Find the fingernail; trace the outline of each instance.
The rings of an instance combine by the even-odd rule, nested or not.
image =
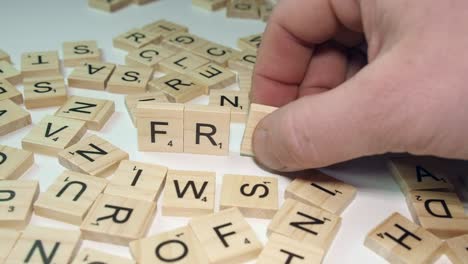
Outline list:
[[[257,162],[264,166],[274,170],[281,170],[282,166],[276,157],[271,148],[271,142],[270,138],[271,136],[269,130],[259,125],[255,131],[253,138],[253,151]]]

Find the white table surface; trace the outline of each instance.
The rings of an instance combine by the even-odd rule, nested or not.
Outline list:
[[[0,47],[10,54],[15,65],[19,68],[21,52],[32,51],[59,50],[61,55],[61,46],[63,41],[84,40],[97,40],[106,61],[123,64],[126,52],[112,48],[112,38],[132,28],[141,26],[159,19],[167,19],[188,26],[191,32],[209,40],[228,46],[236,47],[237,38],[264,31],[265,23],[254,20],[229,19],[225,17],[225,9],[217,12],[209,12],[192,6],[189,0],[162,0],[143,6],[134,5],[112,14],[98,11],[88,8],[85,0],[1,0],[0,5]],[[380,257],[365,247],[363,243],[366,233],[394,211],[410,217],[404,198],[388,172],[382,157],[371,157],[335,166],[326,170],[329,174],[356,186],[359,190],[357,197],[342,215],[342,225],[323,263],[387,263]],[[221,157],[201,155],[157,153],[142,153],[137,151],[137,136],[125,108],[123,95],[83,89],[69,88],[68,94],[115,100],[117,110],[101,131],[88,131],[87,135],[94,133],[108,140],[129,153],[131,160],[161,164],[173,169],[190,170],[208,170],[217,172],[216,210],[218,210],[222,177],[226,173],[266,176],[275,175],[258,167],[251,158],[239,156],[239,146],[243,131],[243,125],[232,125],[230,155]],[[58,162],[57,158],[35,154],[35,164],[21,179],[39,179],[41,191],[45,191],[54,180],[64,169]],[[148,235],[170,230],[187,224],[189,218],[177,217],[162,217],[159,209]],[[81,247],[93,247],[117,255],[130,257],[129,249],[125,247],[85,240]],[[21,148],[21,140],[32,127],[29,126],[0,138],[0,143]],[[77,230],[79,227],[33,215],[31,224]],[[266,231],[269,221],[249,218],[249,222],[262,242],[267,242]],[[31,110],[33,124],[37,124],[45,114],[54,114],[56,107]],[[283,203],[283,193],[290,179],[278,175],[280,186],[280,203]],[[207,104],[208,98],[204,96],[193,102]],[[449,263],[446,257],[442,257],[438,263]],[[67,68],[63,71],[67,76],[72,68]],[[24,87],[18,86],[19,91]]]

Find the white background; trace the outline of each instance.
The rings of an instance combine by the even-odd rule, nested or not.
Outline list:
[[[237,38],[264,31],[265,23],[260,21],[225,18],[225,10],[212,13],[192,6],[189,0],[162,0],[143,6],[134,5],[111,14],[87,8],[86,0],[29,0],[0,0],[0,47],[10,54],[15,65],[19,69],[21,52],[32,51],[59,50],[61,55],[61,45],[63,41],[86,40],[97,40],[99,47],[103,50],[105,61],[123,64],[126,52],[112,48],[112,38],[132,28],[141,26],[159,19],[167,19],[187,26],[192,33],[212,41],[235,48]],[[334,166],[326,170],[330,174],[357,187],[359,191],[355,200],[342,215],[343,220],[340,230],[325,259],[324,263],[386,263],[383,259],[362,245],[365,237],[369,230],[395,211],[410,217],[404,198],[385,166],[384,157],[372,157]],[[233,125],[231,133],[231,155],[222,157],[199,155],[156,153],[141,153],[137,151],[136,131],[132,125],[124,105],[124,96],[110,93],[71,88],[68,94],[110,99],[116,102],[116,111],[109,121],[101,131],[88,131],[88,135],[95,133],[128,152],[131,160],[155,163],[181,170],[208,170],[217,172],[217,193],[216,208],[218,208],[222,178],[225,173],[266,176],[274,175],[258,167],[251,158],[239,156],[239,146],[243,131],[243,125]],[[35,165],[21,179],[40,179],[41,192],[45,190],[64,169],[58,162],[57,158],[35,154]],[[177,217],[162,217],[159,209],[148,235],[154,234],[185,225],[189,219]],[[130,253],[126,247],[94,242],[85,240],[82,247],[94,247],[113,254],[130,257]],[[0,143],[21,148],[21,140],[31,128],[30,126],[0,138]],[[70,229],[78,229],[78,227],[33,215],[32,224]],[[269,220],[247,219],[261,240],[266,243],[266,230]],[[33,123],[37,124],[44,115],[54,113],[57,107],[31,110]],[[280,185],[280,201],[282,204],[284,191],[290,179],[283,176],[278,176]],[[207,96],[194,100],[194,103],[207,103]],[[68,75],[72,69],[66,68],[63,74]],[[438,262],[447,263],[448,259],[444,257]],[[22,91],[22,86],[17,87]]]

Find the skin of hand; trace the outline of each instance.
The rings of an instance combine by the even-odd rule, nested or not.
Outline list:
[[[468,4],[467,0],[427,0],[423,1],[395,0],[283,0],[278,4],[269,20],[259,51],[253,78],[252,102],[277,106],[278,110],[267,116],[258,124],[253,137],[253,149],[258,162],[272,169],[280,171],[293,171],[311,168],[317,168],[364,156],[393,152],[406,152],[417,155],[430,155],[448,158],[468,159]],[[367,44],[367,61],[354,53],[352,48],[365,40]]]

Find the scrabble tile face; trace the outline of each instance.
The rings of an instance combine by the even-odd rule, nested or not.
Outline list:
[[[0,61],[5,61],[11,63],[11,60],[9,54],[5,52],[6,51],[0,49]]]
[[[278,209],[278,183],[277,178],[271,177],[264,177],[227,174],[223,178],[223,183],[222,188],[220,205],[222,209],[237,207],[242,213],[246,217],[262,218],[269,219],[273,217]]]
[[[253,72],[249,70],[244,70],[246,71],[242,71],[238,72],[238,82],[239,88],[241,91],[250,92],[252,87],[252,78]]]
[[[208,94],[210,90],[224,88],[236,82],[236,77],[235,73],[221,66],[217,65],[213,63],[210,63],[194,70],[188,73],[189,77],[190,76],[205,89],[205,93]]]
[[[245,50],[231,57],[228,61],[228,66],[229,68],[238,72],[245,71],[253,71],[256,62],[256,58],[257,56],[255,51],[247,50]]]
[[[104,90],[107,85],[109,79],[115,68],[114,64],[95,62],[87,62],[80,66],[76,67],[68,77],[68,84],[70,87],[83,88],[97,90]]]
[[[75,231],[34,226],[29,226],[22,234],[7,259],[6,263],[69,263],[76,252],[80,242],[81,235],[79,231]]]
[[[198,241],[189,227],[187,226],[169,231],[131,242],[130,247],[132,254],[138,263],[144,264],[161,263],[177,263],[182,264],[203,263],[207,263],[206,256]]]
[[[147,84],[152,77],[153,72],[153,68],[144,67],[140,67],[130,66],[132,67],[124,66],[117,66],[109,81],[107,85],[107,91],[115,93],[123,93],[127,94],[134,93],[141,93],[146,91]]]
[[[183,103],[187,102],[200,96],[204,94],[204,88],[200,85],[196,83],[194,79],[187,75],[175,74],[168,74],[160,78],[156,79],[149,82],[148,86],[150,91],[161,91],[166,94],[167,97],[170,102]]]
[[[433,263],[440,255],[441,251],[442,241],[429,232],[397,213],[394,213],[380,224],[369,232],[364,243],[364,245],[384,258],[391,263]]]
[[[160,70],[167,73],[176,73],[183,74],[187,73],[208,63],[209,63],[209,60],[203,58],[189,52],[180,52],[175,55],[165,59],[160,62]]]
[[[21,72],[16,69],[13,65],[6,61],[1,61],[0,59],[0,79],[8,80],[11,84],[15,85],[21,82],[22,78],[23,78]]]
[[[236,51],[228,47],[213,43],[209,42],[191,51],[193,52],[193,53],[218,64],[222,66],[226,66],[229,59],[237,53]]]
[[[14,103],[19,104],[23,103],[23,97],[22,95],[9,81],[0,79],[0,101],[2,100],[9,99],[14,102]]]
[[[16,243],[16,242],[20,236],[20,232],[16,231],[17,230],[5,229],[0,229],[0,263],[4,263],[10,252],[13,248]]]
[[[101,138],[96,135],[92,135],[79,141],[79,142],[58,153],[59,163],[70,170],[95,176],[104,174],[109,170],[114,169],[120,161],[128,159],[128,153],[118,148],[107,141]]]
[[[262,246],[256,237],[254,232],[237,208],[226,209],[215,214],[193,218],[189,223],[190,228],[194,231],[195,235],[207,254],[210,263],[241,263],[256,258],[262,249]]]
[[[83,174],[70,171],[64,171],[45,192],[41,192],[37,200],[34,204],[34,212],[38,215],[76,225],[80,225],[84,219],[88,211],[100,193],[103,191],[107,184],[107,180]]]
[[[464,264],[468,263],[468,234],[461,236],[447,240],[446,241],[444,245],[444,252],[448,257],[454,264]]]
[[[0,136],[2,136],[31,124],[31,117],[29,113],[19,106],[10,100],[6,99],[0,101]]]
[[[226,6],[227,2],[227,0],[192,0],[192,4],[195,6],[211,11],[214,11],[222,8]]]
[[[179,153],[183,152],[183,145],[184,141],[183,134],[184,104],[166,103],[156,103],[152,104],[148,103],[138,103],[136,111],[136,123],[138,139],[138,150],[143,151],[176,152]]]
[[[148,93],[142,93],[127,95],[125,98],[125,105],[134,126],[136,126],[136,120],[135,115],[137,104],[140,103],[144,102],[151,103],[165,103],[169,102],[166,96],[163,92],[150,92]]]
[[[109,243],[127,245],[131,241],[141,238],[145,235],[149,226],[153,219],[156,207],[155,203],[146,201],[133,199],[105,194],[101,194],[93,205],[80,228],[83,233],[84,238]]]
[[[21,61],[21,71],[24,78],[39,77],[50,76],[61,75],[59,62],[58,51],[43,51],[41,52],[27,52],[22,54]]]
[[[341,223],[341,218],[338,216],[321,209],[317,207],[308,205],[289,199],[288,198],[269,224],[268,229],[268,233],[271,234],[275,233],[285,236],[322,251],[326,253],[337,232]]]
[[[29,222],[32,212],[32,204],[39,192],[39,185],[37,181],[17,181],[5,180],[0,182],[0,225],[2,228],[23,229]]]
[[[272,4],[266,3],[260,6],[260,14],[262,21],[267,22],[269,19],[273,11],[274,6]]]
[[[260,19],[259,11],[259,7],[256,1],[257,0],[233,0],[229,2],[228,1],[226,16],[230,18],[256,19]]]
[[[114,102],[109,100],[98,99],[85,97],[75,96],[71,96],[63,106],[56,111],[55,115],[57,116],[85,121],[88,129],[95,130],[100,130],[111,116],[114,112]]]
[[[10,147],[2,145],[0,145],[0,180],[14,180],[18,178],[22,175],[33,165],[34,161],[34,157],[32,152],[20,149]]]
[[[300,202],[316,206],[335,214],[341,214],[346,207],[354,200],[357,192],[356,188],[339,180],[325,174],[319,171],[314,171],[314,172],[295,178],[288,186],[285,193],[285,198],[291,198]]]
[[[53,76],[49,77],[37,77],[29,79],[24,79],[24,101],[25,107],[29,109],[46,107],[62,105],[67,99],[67,92],[63,76]]]
[[[223,155],[228,155],[229,153],[230,116],[230,109],[224,107],[220,107],[201,105],[186,105],[184,111],[184,152],[196,154]]]
[[[259,264],[273,264],[296,263],[300,264],[311,263],[318,264],[322,263],[324,252],[284,236],[273,234],[271,234],[265,247],[259,256],[256,263]]]
[[[72,145],[79,141],[86,131],[86,126],[84,121],[77,120],[53,116],[46,116],[34,127],[30,131],[22,141],[22,146],[23,148],[31,151],[49,155],[57,155],[57,153],[71,145]]]
[[[138,199],[150,201],[157,201],[164,185],[167,171],[167,167],[151,164],[133,161],[123,160],[120,163],[104,193],[119,196],[128,197],[134,199]]]
[[[245,156],[252,156],[254,155],[252,147],[252,137],[256,127],[259,122],[267,115],[271,113],[278,108],[269,106],[256,104],[251,104],[242,141],[240,153]]]
[[[209,105],[227,107],[231,109],[231,122],[244,122],[246,121],[248,109],[250,104],[249,93],[242,91],[236,91],[214,90],[210,90]]]
[[[63,42],[63,51],[64,65],[67,67],[73,67],[80,66],[84,63],[89,62],[99,62],[101,59],[101,52],[97,45],[97,41],[76,41],[72,42]]]
[[[239,39],[237,43],[238,47],[242,50],[251,50],[255,52],[257,51],[257,50],[260,46],[262,39],[262,34],[255,34],[253,35],[247,36]]]
[[[185,32],[176,32],[166,37],[161,43],[163,46],[171,50],[176,52],[193,50],[207,43],[207,41],[195,35]]]
[[[109,12],[113,12],[123,8],[130,4],[132,0],[88,0],[88,5],[93,8],[103,11]]]
[[[131,52],[126,56],[126,65],[145,67],[150,67],[156,70],[159,69],[159,62],[164,59],[174,55],[176,52],[169,49],[160,45],[150,44],[142,48]]]
[[[99,263],[103,264],[107,263],[114,264],[135,264],[135,261],[125,258],[113,255],[93,249],[87,248],[81,250],[75,258],[72,264],[99,264]]]
[[[208,214],[214,212],[215,187],[216,185],[216,174],[213,172],[203,172],[185,171],[169,170],[168,173],[163,198],[162,215],[179,216],[192,216]]]
[[[158,20],[154,22],[147,25],[142,28],[157,35],[162,35],[160,36],[165,37],[169,35],[179,31],[186,32],[188,31],[188,28],[170,21],[164,20]]]
[[[157,44],[160,40],[160,35],[158,35],[143,29],[133,29],[118,36],[113,39],[113,47],[124,50],[130,52],[141,48],[152,43]]]

